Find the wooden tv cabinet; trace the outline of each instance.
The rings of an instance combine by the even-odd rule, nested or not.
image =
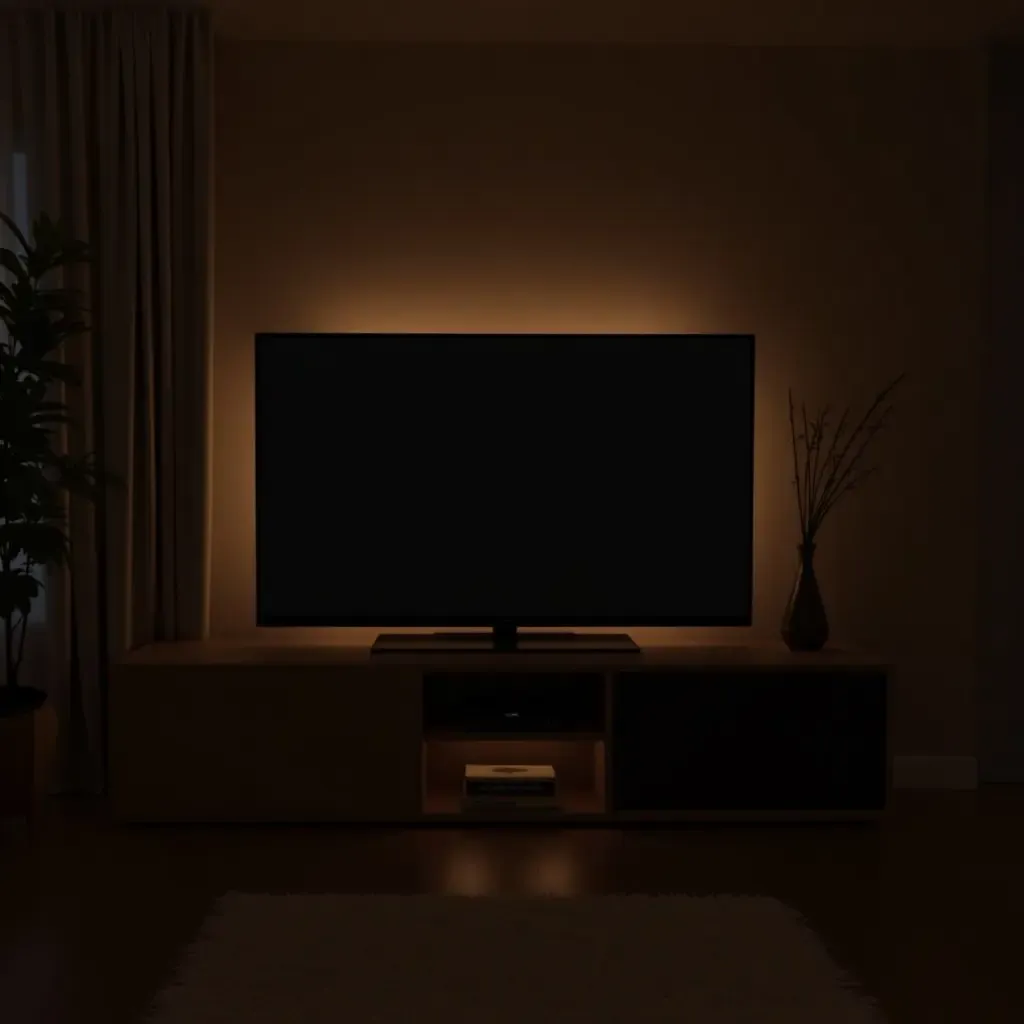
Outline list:
[[[545,763],[555,765],[562,805],[554,821],[606,823],[703,820],[853,820],[874,817],[884,809],[889,788],[888,669],[878,661],[838,651],[796,655],[783,648],[653,648],[618,654],[457,653],[371,655],[369,649],[343,646],[276,646],[212,641],[153,645],[131,652],[111,673],[109,699],[109,781],[115,817],[128,822],[292,822],[387,823],[537,821],[536,814],[500,812],[462,814],[458,797],[465,763]]]

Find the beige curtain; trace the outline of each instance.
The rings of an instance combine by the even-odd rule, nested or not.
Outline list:
[[[119,482],[95,508],[74,502],[69,513],[75,572],[50,578],[46,614],[34,630],[32,679],[49,690],[62,722],[62,788],[98,791],[104,784],[106,685],[110,664],[128,648],[155,640],[203,637],[208,619],[208,415],[210,311],[210,164],[212,36],[208,14],[194,9],[0,12],[0,160],[9,168],[11,153],[26,154],[29,209],[64,217],[77,236],[92,243],[94,259],[70,284],[84,288],[90,297],[92,333],[69,346],[64,358],[83,367],[86,387],[69,395],[86,427],[84,436],[68,435],[67,445],[96,450]]]

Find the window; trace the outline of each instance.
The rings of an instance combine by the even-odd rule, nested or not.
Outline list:
[[[28,186],[28,163],[26,154],[17,152],[12,155],[8,192],[4,205],[8,214],[22,232],[27,235],[30,229]],[[33,602],[30,612],[30,621],[37,625],[46,618],[46,606],[45,593],[40,593]],[[33,575],[44,587],[47,580],[47,571],[45,567],[33,566]]]

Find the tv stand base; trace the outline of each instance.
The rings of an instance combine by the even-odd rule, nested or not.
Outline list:
[[[793,654],[780,643],[765,648],[681,646],[620,653],[510,653],[490,651],[370,656],[367,648],[329,642],[309,645],[216,640],[157,644],[131,651],[111,668],[109,792],[115,819],[134,822],[476,824],[518,821],[617,827],[632,822],[869,820],[883,811],[889,786],[888,669],[884,662],[838,650]],[[462,803],[466,764],[544,764],[555,768],[560,811],[498,808],[466,813]]]
[[[496,632],[438,632],[419,634],[381,633],[371,647],[371,654],[392,653],[474,652],[486,651],[552,653],[564,652],[579,653],[604,653],[639,652],[640,648],[627,633],[519,632],[507,636]]]

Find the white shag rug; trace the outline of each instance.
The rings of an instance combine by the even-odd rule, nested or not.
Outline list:
[[[158,997],[148,1021],[154,1024],[879,1024],[883,1019],[873,1004],[835,964],[797,912],[771,898],[732,896],[475,897],[422,895],[228,894],[222,899],[186,955],[177,980]]]

